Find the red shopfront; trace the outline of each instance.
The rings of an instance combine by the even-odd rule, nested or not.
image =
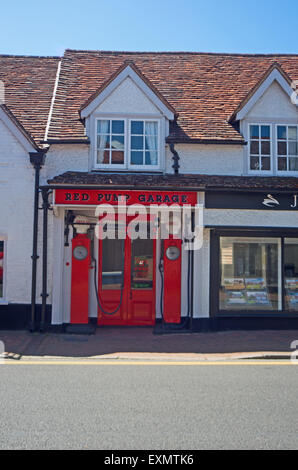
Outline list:
[[[197,192],[192,192],[95,190],[97,189],[55,189],[54,205],[64,207],[66,211],[72,211],[74,218],[74,227],[76,214],[80,214],[83,225],[88,226],[88,217],[92,212],[96,218],[96,207],[110,205],[115,209],[115,238],[107,238],[101,239],[96,236],[95,224],[90,224],[87,233],[75,233],[72,242],[71,291],[71,307],[70,324],[84,324],[89,321],[88,314],[90,310],[90,292],[95,289],[97,306],[97,325],[154,325],[156,320],[156,302],[160,300],[157,296],[156,281],[161,254],[161,243],[181,246],[181,240],[161,240],[157,237],[152,237],[152,210],[150,215],[150,208],[163,206],[168,208],[187,205],[193,208],[197,202]],[[164,284],[164,302],[169,302],[167,309],[169,322],[178,323],[181,298],[181,254],[179,259],[165,263]],[[147,215],[137,215],[140,233],[148,232],[147,238],[132,238],[129,233],[130,224],[134,224],[135,215],[129,215],[134,204],[146,207]]]

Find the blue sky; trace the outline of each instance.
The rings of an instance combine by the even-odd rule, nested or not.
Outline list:
[[[64,48],[81,49],[121,50],[138,51],[185,51],[263,53],[298,53],[298,25],[297,2],[293,0],[165,0],[12,0],[8,2],[1,2],[0,25],[0,54],[52,55],[62,55]]]

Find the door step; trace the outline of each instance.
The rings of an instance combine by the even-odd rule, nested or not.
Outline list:
[[[68,334],[88,335],[95,334],[96,329],[96,325],[88,324],[70,324],[65,327],[65,333]]]

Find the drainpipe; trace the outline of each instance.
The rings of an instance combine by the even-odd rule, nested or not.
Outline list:
[[[179,173],[179,169],[180,167],[179,162],[180,158],[178,153],[175,149],[174,147],[174,143],[171,142],[169,145],[170,150],[173,155],[173,157],[172,157],[174,164],[173,162],[172,168],[174,169],[174,173],[177,174]]]
[[[45,328],[46,318],[46,310],[48,293],[47,292],[47,258],[48,236],[48,210],[50,209],[50,205],[48,200],[49,194],[52,192],[46,189],[42,189],[42,195],[43,203],[42,207],[43,211],[43,244],[42,267],[42,291],[41,295],[42,299],[41,318],[40,327],[40,332],[43,332]]]
[[[34,168],[35,172],[34,200],[33,228],[33,236],[32,263],[32,275],[31,298],[31,317],[29,325],[29,329],[32,333],[35,329],[36,307],[36,292],[37,262],[38,258],[37,252],[38,230],[38,212],[39,194],[40,170],[44,164],[45,160],[45,153],[41,151],[34,153],[29,153],[30,158],[30,162]]]

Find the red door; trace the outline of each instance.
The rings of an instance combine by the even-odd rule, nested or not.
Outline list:
[[[151,325],[155,324],[155,241],[149,238],[132,240],[127,236],[125,240],[111,239],[99,240],[99,260],[98,291],[101,308],[98,308],[98,325]]]

